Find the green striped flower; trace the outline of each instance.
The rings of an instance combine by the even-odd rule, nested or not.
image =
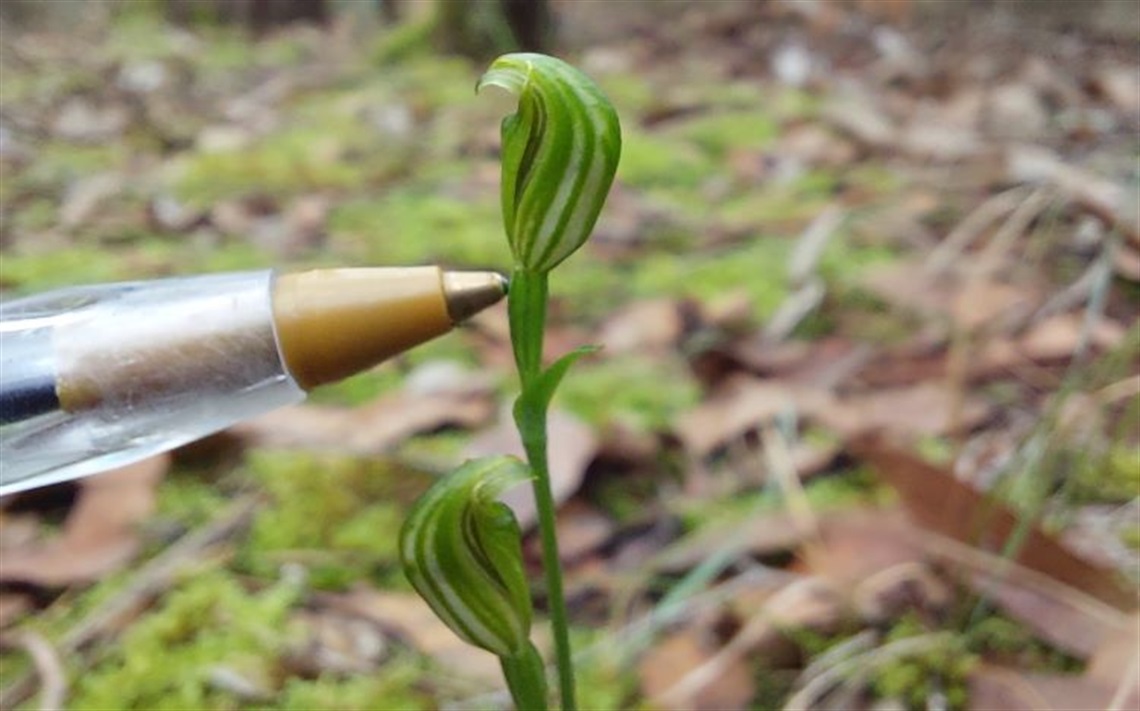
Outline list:
[[[501,194],[503,219],[517,268],[543,273],[550,271],[580,247],[589,236],[608,193],[619,160],[621,148],[620,124],[612,105],[596,85],[577,69],[558,59],[541,54],[515,53],[498,57],[477,84],[477,91],[488,85],[498,86],[519,96],[518,112],[505,118],[502,124],[502,167]]]
[[[468,462],[433,486],[416,503],[400,532],[400,554],[406,577],[437,614],[463,640],[502,657],[515,657],[530,649],[529,636],[533,611],[522,560],[519,527],[512,511],[496,498],[507,488],[531,477],[526,464],[510,456],[496,456]]]

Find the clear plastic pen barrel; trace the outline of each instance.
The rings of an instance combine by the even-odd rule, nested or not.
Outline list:
[[[305,394],[290,376],[280,356],[273,323],[272,298],[273,273],[268,271],[109,285],[59,291],[47,295],[0,304],[0,495],[88,475],[130,463],[220,430],[239,421],[303,399]]]

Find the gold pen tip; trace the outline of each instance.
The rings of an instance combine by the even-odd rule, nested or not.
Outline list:
[[[465,272],[445,271],[442,278],[448,313],[453,323],[459,323],[500,301],[506,295],[508,288],[508,280],[497,272]]]

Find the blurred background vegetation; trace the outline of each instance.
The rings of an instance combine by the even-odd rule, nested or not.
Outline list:
[[[1140,494],[1140,217],[1140,18],[1134,1],[1014,2],[907,0],[684,2],[243,0],[6,1],[0,4],[0,289],[6,299],[64,285],[239,269],[422,263],[501,270],[510,265],[498,211],[498,127],[512,100],[472,91],[489,58],[521,47],[560,54],[584,69],[608,92],[624,122],[624,153],[614,190],[592,242],[553,277],[552,353],[595,342],[605,349],[573,372],[560,393],[552,444],[562,502],[560,517],[586,708],[923,708],[1130,707],[1134,685]],[[462,645],[421,607],[396,566],[394,539],[407,505],[438,475],[471,454],[513,447],[499,420],[514,393],[504,315],[496,309],[458,332],[285,410],[134,469],[0,501],[0,707],[369,709],[506,707],[493,659]]]

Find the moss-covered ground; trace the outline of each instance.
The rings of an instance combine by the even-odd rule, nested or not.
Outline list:
[[[0,50],[1,291],[10,298],[64,285],[239,269],[437,263],[453,268],[506,268],[510,259],[499,221],[497,125],[508,104],[471,91],[481,66],[433,52],[418,28],[338,27],[339,35],[298,28],[253,41],[238,30],[205,25],[179,30],[140,8],[89,27]],[[698,316],[674,351],[612,354],[582,362],[556,400],[604,438],[617,431],[649,439],[657,449],[648,459],[588,481],[588,499],[618,525],[640,532],[659,514],[682,535],[786,507],[789,494],[770,482],[718,496],[690,492],[676,483],[695,464],[679,451],[673,427],[715,390],[715,377],[693,365],[700,354],[736,357],[720,347],[741,333],[757,333],[798,288],[788,266],[809,223],[837,200],[852,205],[813,269],[828,297],[792,334],[808,342],[841,333],[881,344],[899,343],[918,330],[914,314],[901,315],[862,282],[871,269],[898,262],[908,243],[878,233],[875,218],[894,206],[915,180],[890,151],[844,159],[789,159],[782,137],[799,126],[823,126],[824,92],[726,73],[700,82],[685,77],[685,60],[606,64],[604,53],[581,56],[614,102],[624,124],[624,150],[613,199],[591,244],[553,277],[553,329],[595,334],[619,306],[646,299],[670,299]],[[119,625],[115,635],[63,662],[71,682],[68,709],[434,709],[481,697],[440,675],[431,658],[402,643],[367,673],[298,673],[291,661],[311,631],[303,620],[321,594],[366,589],[407,592],[394,550],[404,511],[433,478],[410,463],[454,458],[473,434],[450,429],[413,437],[385,458],[267,448],[246,449],[239,458],[181,459],[162,485],[140,566],[174,536],[206,526],[239,495],[261,500],[249,526]],[[982,657],[1038,670],[1071,671],[1082,666],[996,612],[971,623],[903,617],[878,631],[882,645],[925,635],[939,642],[877,668],[863,679],[870,694],[916,709],[937,694],[952,708],[965,707],[967,673]],[[1058,521],[1078,505],[1127,505],[1140,488],[1136,427],[1140,411],[1134,400],[1099,407],[1116,428],[1058,436],[1050,481],[1034,480],[1042,500],[1059,493]],[[356,407],[400,389],[407,371],[442,360],[486,369],[478,334],[461,332],[366,374],[313,393],[317,404]],[[607,645],[612,629],[583,624],[573,632],[585,654],[580,681],[584,709],[645,707],[635,665]],[[132,579],[128,568],[93,584],[44,594],[43,609],[19,623],[57,642],[103,601],[122,593]],[[864,466],[841,459],[805,487],[804,500],[818,515],[853,506],[891,506],[895,500]],[[756,664],[753,708],[770,708],[790,692],[795,675]],[[789,635],[806,661],[858,633],[848,625],[840,633]],[[1035,408],[1045,375],[1034,382],[991,385],[991,396]],[[963,217],[950,200],[922,214],[921,229],[946,231]],[[5,646],[0,649],[0,689],[28,671],[25,655]],[[1088,391],[1107,388],[1130,374],[1130,360],[1112,357]],[[729,470],[757,454],[752,440],[703,464]],[[923,452],[945,462],[958,443],[943,432],[921,441]],[[515,385],[501,368],[488,374],[504,401]],[[1125,548],[1140,551],[1140,525],[1118,532]],[[801,439],[821,446],[835,443],[835,434],[807,429]],[[321,206],[315,228],[299,206],[308,199]],[[63,127],[68,102],[83,120]]]

